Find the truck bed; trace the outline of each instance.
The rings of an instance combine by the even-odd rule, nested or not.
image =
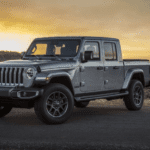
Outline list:
[[[123,59],[123,61],[150,61],[147,59]]]
[[[150,64],[149,60],[145,59],[123,59],[124,69],[125,73],[125,77],[126,76],[129,69],[134,69],[132,68],[137,69],[142,69],[144,72],[145,85],[148,86],[150,86]]]

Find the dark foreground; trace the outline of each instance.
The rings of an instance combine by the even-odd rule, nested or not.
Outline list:
[[[72,149],[76,150],[78,149],[87,150],[91,150],[93,149],[98,150],[102,149],[103,150],[112,149],[125,150],[134,149],[136,150],[141,149],[146,150],[150,149],[150,100],[146,99],[144,103],[143,108],[139,111],[128,111],[125,107],[122,100],[115,100],[108,102],[104,100],[99,101],[99,100],[91,102],[88,107],[83,109],[79,109],[75,108],[72,117],[68,121],[63,124],[59,125],[46,125],[40,122],[37,118],[34,112],[34,109],[13,109],[10,114],[0,120],[0,149],[42,149],[40,150],[49,149],[56,149],[60,150],[62,149],[67,150]]]

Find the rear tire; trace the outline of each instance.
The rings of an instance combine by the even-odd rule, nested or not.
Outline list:
[[[76,102],[75,105],[77,108],[84,108],[88,106],[89,102],[90,101],[85,101],[87,102]]]
[[[128,89],[129,93],[129,95],[125,96],[123,100],[124,100],[126,107],[128,110],[140,110],[142,108],[144,99],[144,92],[142,83],[138,80],[132,80]]]
[[[46,88],[44,93],[42,97],[38,100],[35,102],[34,109],[37,116],[41,121],[47,124],[59,124],[64,122],[68,120],[71,115],[73,111],[74,105],[74,101],[73,96],[70,90],[65,86],[61,84],[56,83],[54,83],[49,86],[49,87]]]
[[[0,105],[0,118],[4,117],[6,115],[11,111],[12,107],[10,106],[4,105]]]

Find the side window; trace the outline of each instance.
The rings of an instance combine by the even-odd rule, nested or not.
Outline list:
[[[105,42],[104,45],[105,56],[105,60],[116,60],[117,58],[116,50],[116,46],[115,43],[111,43]]]
[[[114,60],[117,60],[117,53],[116,44],[114,43],[112,43],[113,49],[113,56]]]
[[[98,42],[86,42],[84,46],[84,51],[93,51],[93,59],[95,60],[99,60],[100,57],[99,54],[100,56],[99,51],[99,47]]]

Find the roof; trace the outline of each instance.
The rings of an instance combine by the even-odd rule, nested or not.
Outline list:
[[[79,39],[84,40],[82,39],[89,40],[112,40],[115,41],[113,40],[118,41],[120,40],[116,38],[104,37],[100,37],[86,36],[63,36],[59,37],[55,36],[57,37],[49,37],[37,38],[34,40],[44,40],[57,39]]]

